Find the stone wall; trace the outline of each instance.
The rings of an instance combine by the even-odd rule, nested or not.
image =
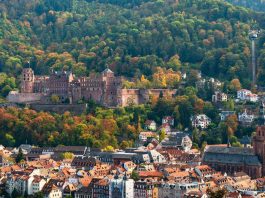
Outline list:
[[[140,104],[140,90],[138,89],[121,89],[119,95],[120,93],[120,97],[119,106],[123,106],[121,107],[127,106],[133,104]]]
[[[121,107],[127,106],[133,104],[140,105],[138,104],[143,104],[147,103],[150,99],[150,96],[157,98],[161,95],[160,94],[161,92],[163,96],[167,96],[171,97],[176,94],[176,89],[135,89],[121,89],[119,93],[119,99],[120,101],[118,102],[119,106],[123,106]]]
[[[68,111],[74,114],[78,115],[84,113],[86,111],[87,105],[85,104],[31,104],[30,107],[35,110],[38,111],[54,112],[57,113],[62,114],[67,111]]]
[[[12,103],[29,103],[36,102],[40,101],[43,96],[43,94],[39,93],[19,93],[16,91],[12,91],[8,94],[7,99],[8,101]]]

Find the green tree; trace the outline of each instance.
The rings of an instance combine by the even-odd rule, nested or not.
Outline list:
[[[133,181],[138,181],[140,179],[139,175],[137,171],[133,170],[131,175],[131,179],[135,180]]]
[[[162,129],[159,134],[159,140],[160,142],[164,140],[166,136],[166,132],[165,129]]]
[[[61,153],[60,156],[61,159],[73,159],[74,158],[74,154],[70,152],[64,152],[66,153]]]
[[[20,163],[21,161],[25,159],[24,156],[24,155],[21,148],[20,147],[17,155],[15,159],[16,163]]]
[[[55,104],[60,102],[60,99],[58,95],[53,94],[51,97],[51,98],[52,103],[56,103]]]

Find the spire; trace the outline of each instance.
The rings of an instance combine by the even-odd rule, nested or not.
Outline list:
[[[118,179],[119,178],[118,171],[117,171],[114,177],[114,179]]]
[[[127,180],[128,179],[127,172],[125,172],[125,174],[123,178],[123,180]]]

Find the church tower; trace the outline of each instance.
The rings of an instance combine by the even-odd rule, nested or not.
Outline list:
[[[265,176],[265,125],[261,126],[258,126],[256,130],[256,134],[253,138],[253,146],[255,154],[257,155],[262,164],[262,175]]]
[[[33,93],[34,91],[34,71],[30,68],[24,68],[22,72],[21,81],[21,93]]]

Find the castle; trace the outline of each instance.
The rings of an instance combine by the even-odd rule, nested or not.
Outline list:
[[[100,74],[91,73],[89,77],[75,77],[72,72],[62,71],[52,71],[49,76],[40,76],[34,75],[34,71],[30,68],[24,68],[21,77],[20,92],[14,91],[10,92],[7,98],[10,102],[17,103],[28,103],[51,104],[55,102],[52,100],[52,96],[56,96],[60,100],[56,102],[65,103],[76,104],[82,101],[92,100],[101,105],[108,107],[127,106],[131,104],[143,104],[149,101],[151,97],[159,97],[159,95],[164,95],[171,96],[175,94],[177,90],[163,89],[126,89],[122,88],[122,77],[116,77],[112,71],[108,67]]]

